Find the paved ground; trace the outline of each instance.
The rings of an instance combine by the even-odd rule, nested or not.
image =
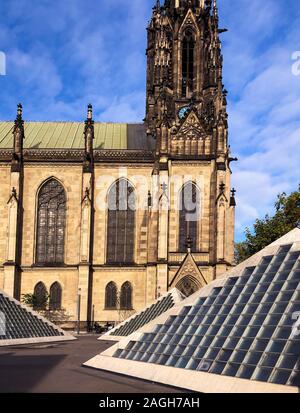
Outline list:
[[[81,364],[112,345],[112,343],[97,341],[97,336],[82,336],[77,341],[41,345],[0,348],[0,393],[82,393],[157,393],[180,392],[179,390],[160,385],[83,367]]]

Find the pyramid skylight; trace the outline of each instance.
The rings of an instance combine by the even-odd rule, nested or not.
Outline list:
[[[183,302],[135,333],[90,361],[86,365],[189,389],[203,392],[226,391],[241,391],[286,392],[297,391],[300,386],[300,331],[298,327],[300,312],[300,230],[296,229],[238,266],[221,279],[216,280]]]
[[[43,342],[69,340],[73,340],[75,338],[30,309],[6,294],[0,290],[0,346],[8,345],[38,343]]]

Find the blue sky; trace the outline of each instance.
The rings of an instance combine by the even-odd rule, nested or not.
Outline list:
[[[28,120],[83,120],[86,114],[86,103],[93,102],[95,118],[100,121],[140,121],[144,118],[145,96],[145,68],[146,24],[150,17],[154,0],[65,0],[61,2],[50,0],[2,0],[0,4],[0,50],[7,55],[7,76],[0,76],[0,120],[14,119],[17,104],[20,100],[24,106],[24,117]],[[300,144],[300,76],[292,75],[292,54],[300,49],[300,9],[296,0],[219,0],[220,16],[220,25],[229,29],[228,33],[222,35],[224,59],[224,83],[229,92],[230,140],[233,154],[241,160],[233,166],[233,185],[238,189],[237,228],[237,239],[241,239],[246,225],[251,225],[257,217],[261,217],[272,209],[277,194],[282,191],[293,191],[299,184]]]

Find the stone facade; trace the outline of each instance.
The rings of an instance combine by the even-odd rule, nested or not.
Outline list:
[[[12,144],[0,145],[0,288],[19,299],[24,294],[33,292],[37,283],[43,282],[48,292],[55,281],[60,283],[62,294],[62,306],[73,320],[77,320],[78,298],[80,294],[80,321],[120,321],[122,311],[105,307],[105,288],[112,281],[119,292],[126,281],[132,285],[132,306],[125,315],[140,310],[168,290],[177,286],[185,292],[191,291],[214,279],[234,264],[234,225],[235,199],[230,184],[231,177],[230,162],[234,160],[229,153],[226,102],[226,92],[222,84],[222,59],[219,35],[217,6],[210,1],[166,1],[164,6],[156,5],[148,30],[147,106],[145,127],[137,126],[138,132],[132,144],[122,145],[104,148],[95,146],[98,124],[93,121],[90,104],[79,148],[62,144],[47,146],[45,136],[40,135],[38,148],[27,141],[27,126],[22,117],[22,108],[19,104],[17,117],[11,131]],[[66,193],[66,218],[64,228],[64,262],[37,265],[37,235],[38,196],[43,185],[51,179],[56,180]],[[134,250],[132,262],[107,263],[108,223],[107,197],[112,185],[120,178],[126,179],[134,190],[137,205],[134,222]],[[192,183],[199,196],[199,209],[196,221],[185,228],[182,224],[180,194],[185,183]],[[180,239],[186,230],[187,248],[181,248]],[[39,133],[36,125],[29,125],[31,136]],[[51,136],[55,135],[59,126],[55,126]]]

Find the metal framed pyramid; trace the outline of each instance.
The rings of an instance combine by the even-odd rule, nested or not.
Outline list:
[[[162,296],[143,310],[140,312],[135,314],[126,320],[119,324],[113,329],[103,335],[99,337],[99,340],[109,340],[118,341],[125,337],[130,335],[150,322],[171,308],[178,304],[185,298],[180,291],[175,288]]]
[[[41,316],[0,290],[0,346],[26,344],[41,343],[57,341],[75,340],[75,338]]]
[[[165,313],[133,334],[84,364],[88,366],[201,392],[299,392],[300,382],[300,229],[296,229],[280,239],[229,272],[224,278],[218,279]]]

